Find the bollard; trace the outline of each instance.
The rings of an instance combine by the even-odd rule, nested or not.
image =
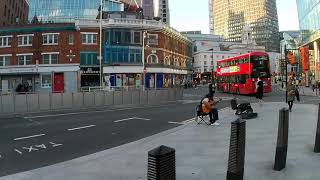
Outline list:
[[[318,106],[318,116],[317,127],[316,136],[314,150],[315,153],[320,153],[320,103]]]
[[[289,110],[285,108],[282,108],[279,112],[279,121],[278,132],[277,143],[275,159],[274,170],[279,171],[280,171],[285,168],[286,164],[287,155],[288,139],[289,118]]]
[[[176,178],[175,154],[175,149],[168,147],[162,145],[162,146],[156,148],[148,152],[148,167],[147,180],[175,180]]]
[[[244,171],[245,151],[246,130],[246,121],[240,119],[236,119],[238,120],[232,122],[231,125],[230,145],[229,150],[228,170],[227,171],[227,180],[243,180]]]

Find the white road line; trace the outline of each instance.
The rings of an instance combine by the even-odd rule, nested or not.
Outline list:
[[[25,137],[15,138],[14,140],[16,141],[25,139],[34,138],[36,137],[45,136],[45,134],[37,134],[39,135],[34,135]]]
[[[151,119],[142,118],[136,117],[130,117],[132,118],[128,118],[114,121],[114,123],[122,122],[132,120],[139,120],[150,121]]]
[[[184,125],[184,123],[180,122],[167,122],[170,124],[175,124]]]
[[[66,130],[71,131],[83,129],[94,127],[97,125],[87,125],[89,126],[78,127],[76,128],[68,129]]]
[[[138,109],[136,108],[124,108],[120,109],[116,109],[108,110],[95,111],[81,112],[69,113],[59,114],[45,115],[37,116],[23,117],[26,119],[34,119],[38,118],[53,117],[63,116],[74,115],[86,114],[95,113],[109,112],[116,111],[120,111],[134,109]]]
[[[125,118],[127,119],[123,119],[114,121],[114,123],[116,123],[130,120],[135,119],[133,118]]]
[[[195,120],[195,118],[191,118],[191,119],[180,122],[173,122],[171,121],[167,123],[171,124],[176,124],[183,125],[191,123]]]
[[[135,117],[133,118],[135,119],[142,120],[149,121],[152,119],[143,118]]]

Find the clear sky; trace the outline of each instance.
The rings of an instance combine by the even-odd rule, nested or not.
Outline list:
[[[209,33],[209,17],[208,4],[208,0],[169,0],[171,26],[180,31],[185,31],[200,30],[204,33]],[[277,0],[277,6],[279,21],[279,27],[280,31],[289,30],[298,30],[299,28],[298,18],[296,4],[296,0]]]

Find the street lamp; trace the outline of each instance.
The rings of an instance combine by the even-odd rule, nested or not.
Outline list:
[[[142,67],[143,71],[142,74],[143,72],[142,80],[143,90],[145,90],[145,76],[146,72],[145,63],[145,40],[147,33],[147,31],[143,31],[142,44]]]
[[[212,48],[208,50],[212,52],[211,57],[212,57],[212,61],[211,76],[211,83],[214,84],[215,83],[214,78],[214,70],[215,72],[214,63],[214,55],[213,57],[214,53],[214,49]]]
[[[103,11],[103,0],[100,0],[100,21],[99,25],[100,23],[100,29],[99,27],[100,33],[99,32],[100,37],[99,50],[99,56],[100,72],[100,88],[104,89],[103,88],[103,82],[102,75],[103,77],[102,61],[102,27]]]

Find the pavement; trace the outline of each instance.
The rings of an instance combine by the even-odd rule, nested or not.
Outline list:
[[[182,121],[178,127],[126,144],[96,153],[56,164],[12,175],[1,177],[0,180],[55,180],[59,179],[78,180],[138,180],[147,178],[147,153],[148,151],[161,145],[165,145],[176,149],[176,160],[177,180],[200,180],[217,179],[221,180],[226,178],[228,155],[229,149],[230,123],[237,118],[234,114],[234,111],[229,108],[222,108],[219,113],[220,117],[220,126],[212,126],[198,125],[194,122],[190,120]],[[320,180],[320,174],[318,170],[320,166],[320,155],[313,153],[313,148],[316,132],[317,106],[309,104],[295,104],[292,113],[290,113],[288,155],[286,168],[282,171],[278,172],[273,170],[274,159],[275,155],[277,137],[278,117],[279,109],[288,106],[284,103],[276,102],[265,102],[261,107],[256,104],[252,104],[254,110],[259,114],[257,119],[247,120],[246,153],[244,179],[249,180]],[[136,131],[147,131],[149,128],[141,128]]]
[[[313,91],[311,87],[299,86],[299,91],[301,96],[310,96],[319,97],[320,95],[320,94],[317,90]],[[279,83],[274,85],[274,86],[278,86],[282,91],[286,91],[285,86],[285,84],[283,89],[281,86],[281,82]]]

